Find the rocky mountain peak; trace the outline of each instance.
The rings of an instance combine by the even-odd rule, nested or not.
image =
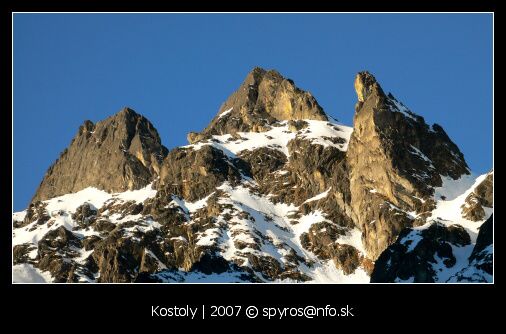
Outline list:
[[[263,132],[268,130],[272,124],[279,121],[308,119],[315,120],[328,120],[327,116],[314,97],[309,92],[299,89],[292,80],[284,77],[276,70],[266,70],[256,66],[246,77],[240,86],[222,105],[218,113],[205,130],[200,133],[191,132],[187,137],[190,143],[209,138],[212,135],[233,134],[237,132]]]
[[[50,167],[31,201],[45,200],[57,196],[78,191],[88,187],[95,187],[109,192],[131,190],[143,187],[152,182],[159,172],[161,162],[169,151],[162,145],[158,132],[148,119],[129,108],[123,108],[120,112],[106,119],[95,124],[88,120],[80,126],[78,132],[71,142],[70,146],[63,151],[55,163]]]
[[[222,106],[219,115],[224,110],[232,108],[240,109],[249,106],[246,110],[253,113],[265,113],[278,121],[287,120],[312,119],[317,120],[329,120],[321,107],[313,96],[309,92],[299,89],[292,80],[284,77],[276,70],[266,70],[256,66],[247,76],[243,83],[236,92],[232,94]]]
[[[243,84],[258,86],[262,80],[266,77],[276,78],[274,79],[276,80],[282,80],[284,79],[282,75],[277,71],[273,69],[269,70],[264,69],[260,67],[254,67],[247,75],[244,81],[243,80]]]
[[[381,90],[381,88],[373,75],[367,71],[358,72],[355,78],[354,86],[359,102],[364,102],[373,90]]]

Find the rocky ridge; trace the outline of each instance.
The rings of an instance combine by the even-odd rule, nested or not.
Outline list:
[[[129,108],[97,124],[85,122],[69,147],[48,171],[28,209],[13,215],[14,275],[18,281],[89,282],[294,282],[441,281],[490,281],[492,277],[476,272],[470,262],[482,264],[490,258],[489,246],[473,249],[483,237],[478,236],[479,227],[492,213],[492,174],[476,177],[472,176],[462,154],[440,126],[427,124],[390,94],[385,94],[375,78],[367,72],[359,72],[355,81],[357,96],[353,128],[331,121],[311,94],[300,89],[277,72],[255,68],[224,104],[205,130],[187,135],[190,144],[167,152],[152,124]],[[420,253],[425,255],[423,264],[413,261]]]

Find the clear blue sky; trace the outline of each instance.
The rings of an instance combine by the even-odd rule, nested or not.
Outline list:
[[[203,129],[216,113],[221,104],[238,86],[254,66],[276,69],[293,80],[301,88],[311,91],[327,113],[351,126],[356,98],[352,84],[355,73],[366,68],[377,77],[385,91],[390,91],[415,112],[423,116],[428,123],[439,123],[462,150],[473,172],[482,173],[492,168],[492,14],[170,14],[16,14],[14,18],[14,210],[21,210],[25,208],[50,165],[70,142],[84,120],[100,121],[128,105],[152,121],[169,149],[186,143],[186,132]]]

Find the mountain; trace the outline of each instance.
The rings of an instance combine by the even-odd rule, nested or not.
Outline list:
[[[145,186],[153,181],[159,173],[160,165],[163,159],[167,154],[167,149],[162,145],[158,133],[152,124],[144,117],[136,113],[131,109],[125,108],[115,115],[95,124],[88,120],[83,123],[68,148],[63,151],[58,159],[48,170],[31,202],[49,199],[58,196],[78,191],[91,186],[110,192],[118,192],[135,189]]]
[[[188,141],[192,143],[214,135],[233,134],[240,132],[262,132],[268,129],[275,121],[308,119],[325,121],[329,119],[316,100],[310,93],[297,88],[292,80],[284,78],[276,70],[266,70],[256,67],[248,75],[237,91],[233,93],[221,107],[218,113],[208,126],[200,133],[191,132],[188,136]]]
[[[17,282],[370,282],[492,282],[493,173],[477,176],[471,174],[462,153],[438,124],[430,125],[390,94],[385,93],[375,78],[368,72],[357,73],[354,85],[358,96],[352,128],[328,117],[313,96],[276,71],[253,68],[241,85],[222,105],[217,114],[203,131],[188,133],[189,145],[166,151],[153,124],[129,108],[97,124],[85,121],[70,145],[48,170],[28,209],[13,214],[13,280]]]

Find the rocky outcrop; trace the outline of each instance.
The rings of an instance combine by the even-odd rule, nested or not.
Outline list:
[[[217,115],[206,128],[200,133],[191,132],[188,136],[188,142],[193,143],[208,138],[212,135],[252,131],[257,132],[265,131],[272,123],[282,120],[295,120],[304,119],[327,120],[327,116],[316,100],[310,93],[297,88],[292,80],[285,78],[275,70],[265,70],[256,66],[248,75],[237,91],[232,94],[221,107]]]
[[[331,146],[314,145],[307,140],[296,138],[288,143],[290,171],[297,183],[297,188],[295,189],[294,200],[289,202],[293,202],[298,205],[305,200],[321,193],[332,187],[335,174],[339,164],[345,159],[345,152]]]
[[[110,192],[118,192],[141,188],[152,182],[160,172],[160,165],[168,150],[162,144],[157,131],[149,121],[129,108],[125,108],[115,115],[95,124],[90,121],[85,121],[72,141],[69,147],[65,149],[58,159],[48,170],[34,196],[32,202],[44,200],[61,195],[78,191],[88,187],[95,187]]]
[[[452,247],[462,247],[470,244],[470,236],[461,225],[452,225],[448,227],[438,223],[434,223],[427,228],[422,230],[415,230],[408,228],[402,231],[399,236],[397,241],[385,250],[376,261],[371,277],[371,282],[407,282],[424,283],[437,281],[438,275],[437,267],[451,268],[456,265],[456,260]]]
[[[330,196],[337,195],[340,199],[348,193],[347,186],[341,184],[346,181],[342,170],[346,153],[332,146],[325,146],[311,143],[308,139],[296,138],[289,142],[287,146],[289,155],[288,159],[282,154],[281,163],[268,162],[268,157],[259,157],[256,161],[251,159],[252,154],[245,154],[244,160],[252,164],[253,175],[264,175],[263,179],[259,180],[259,190],[265,194],[270,194],[272,200],[276,202],[293,203],[299,206],[307,199],[324,192],[333,187]],[[259,159],[263,159],[264,164],[258,164]],[[279,152],[270,155],[280,156]],[[258,171],[261,167],[265,172]],[[256,150],[251,153],[257,152],[261,150]],[[274,173],[277,171],[282,173]]]
[[[13,264],[29,263],[34,264],[36,259],[37,258],[34,258],[30,257],[30,253],[37,250],[37,247],[30,243],[22,243],[24,244],[15,245],[13,248]]]
[[[363,258],[355,247],[345,244],[341,244],[336,240],[341,236],[346,235],[346,229],[343,228],[335,224],[327,222],[320,222],[312,225],[308,232],[301,235],[301,243],[303,247],[310,251],[323,260],[333,260],[333,261],[337,269],[342,269],[346,275],[352,274],[361,264]]]
[[[278,150],[264,147],[249,151],[245,151],[240,154],[239,157],[246,162],[246,168],[248,173],[260,184],[265,184],[262,182],[273,173],[283,168],[287,161],[286,156]]]
[[[50,218],[49,214],[46,209],[47,204],[40,201],[36,201],[29,204],[24,219],[21,221],[13,221],[13,228],[18,228],[26,226],[33,223],[33,222],[37,222],[38,225],[42,225],[51,219]]]
[[[487,176],[466,198],[465,203],[462,207],[462,216],[467,219],[474,221],[479,221],[484,219],[486,215],[484,208],[493,208],[493,172],[490,172]]]
[[[72,213],[72,218],[81,228],[86,227],[94,223],[96,219],[97,211],[97,210],[92,204],[88,203],[84,203],[76,209],[76,210],[73,215]]]
[[[218,186],[223,182],[227,180],[233,184],[238,184],[242,178],[240,166],[240,161],[230,159],[220,150],[208,145],[204,145],[200,149],[184,148],[177,148],[171,151],[164,160],[161,170],[160,177],[160,181],[158,185],[159,192],[159,196],[166,197],[172,194],[183,197],[185,199],[192,202],[205,197],[211,193]],[[241,171],[246,172],[246,168]],[[237,166],[233,163],[236,162]]]
[[[399,102],[390,94],[386,95],[374,77],[367,72],[360,72],[355,79],[355,83],[358,99],[355,109],[354,126],[346,157],[349,171],[352,216],[357,225],[363,232],[363,241],[369,256],[373,259],[377,258],[385,248],[396,240],[397,236],[403,228],[412,226],[418,217],[423,222],[425,213],[434,208],[432,197],[434,187],[442,185],[441,175],[456,179],[465,174],[469,174],[469,170],[462,154],[439,125],[428,126],[422,117],[416,115]],[[416,212],[420,217],[412,216],[407,212]]]
[[[78,272],[82,275],[86,276],[91,280],[94,276],[86,267],[76,262],[76,258],[80,255],[79,250],[82,246],[81,239],[62,226],[47,233],[38,243],[38,252],[37,256],[38,260],[37,264],[38,268],[44,271],[49,271],[54,279],[54,282],[59,283],[69,282],[70,283],[78,281]]]
[[[124,232],[122,228],[118,228],[115,232],[113,232],[105,239],[95,246],[93,254],[93,258],[100,273],[99,282],[112,282],[116,283],[133,282],[140,271],[140,264],[143,258],[145,246],[144,243],[137,238],[131,238],[124,236]]]

